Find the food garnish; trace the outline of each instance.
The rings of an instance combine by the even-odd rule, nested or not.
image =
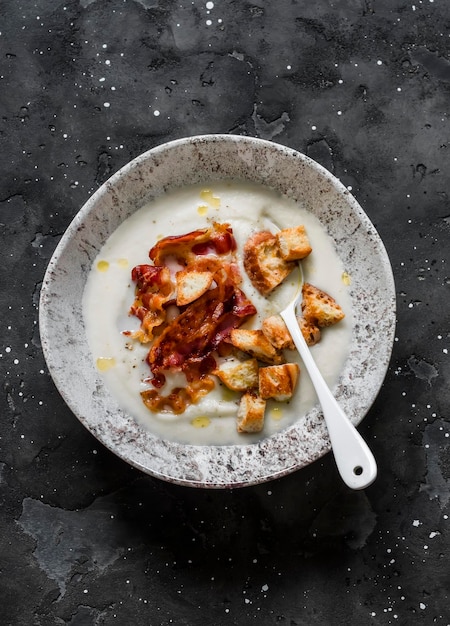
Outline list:
[[[284,402],[292,398],[300,375],[300,367],[295,363],[286,362],[286,352],[293,349],[292,341],[281,317],[277,315],[268,316],[258,330],[244,327],[258,312],[241,287],[243,282],[238,263],[238,251],[232,228],[226,223],[214,223],[209,227],[161,239],[149,250],[150,263],[135,266],[130,275],[136,285],[134,301],[129,312],[141,320],[139,329],[129,334],[131,338],[149,346],[146,361],[149,367],[148,388],[141,392],[143,402],[151,411],[182,414],[190,404],[195,404],[219,383],[240,395],[236,412],[236,425],[238,432],[260,432],[263,427],[267,399]],[[244,269],[254,287],[265,297],[272,292],[290,273],[298,260],[307,257],[312,250],[303,225],[285,229],[274,235],[267,230],[251,234],[242,251]],[[302,315],[298,319],[301,330],[307,342],[312,345],[320,340],[320,329],[340,321],[344,316],[343,311],[331,296],[307,283],[303,287]],[[183,383],[170,388],[169,380],[173,374],[182,374]]]

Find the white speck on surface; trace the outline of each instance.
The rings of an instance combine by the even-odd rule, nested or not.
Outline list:
[[[311,128],[314,132],[317,128],[314,124]]]
[[[106,108],[109,108],[110,107],[110,103],[109,102],[106,102],[102,105]]]
[[[206,9],[211,10],[214,8],[214,3],[212,1],[208,1],[207,3],[206,1]]]
[[[262,591],[264,592],[268,591],[269,587],[267,584],[264,584],[261,588]]]
[[[377,65],[381,65],[384,63],[380,60],[377,60]]]
[[[154,116],[157,117],[160,115],[160,111],[159,110],[155,110],[154,112]]]
[[[207,21],[206,19],[206,24],[207,26],[211,26],[212,24],[212,20],[208,19]]]
[[[111,63],[112,62],[108,59],[106,60],[105,61],[105,65],[108,65],[108,67]]]
[[[420,525],[420,521],[418,520],[413,520],[412,524],[414,527],[418,527]]]
[[[441,534],[440,533],[435,531],[434,531],[430,533],[429,538],[432,539],[437,536]]]

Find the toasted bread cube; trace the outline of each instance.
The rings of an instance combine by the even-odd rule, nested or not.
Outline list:
[[[264,334],[262,330],[253,330],[237,328],[231,331],[230,338],[232,345],[260,361],[267,363],[275,364],[283,362],[283,358],[267,338]]]
[[[259,373],[259,391],[261,398],[265,399],[272,398],[277,401],[285,401],[291,398],[293,394],[299,377],[300,369],[297,363],[284,363],[286,364],[269,366],[260,368]]]
[[[245,391],[258,387],[259,380],[258,373],[259,368],[257,360],[253,358],[243,362],[223,363],[219,369],[214,372],[225,385],[230,389],[236,391]]]
[[[302,314],[306,321],[311,322],[319,327],[326,327],[337,323],[345,317],[343,310],[331,296],[318,288],[308,283],[304,283],[302,293],[303,297],[302,304]]]
[[[314,345],[320,341],[321,337],[321,332],[319,327],[315,323],[300,316],[296,318],[303,336],[308,346]]]
[[[262,231],[256,233],[249,237],[244,246],[243,253],[243,261],[245,270],[255,288],[263,295],[267,295],[285,279],[295,267],[295,263],[286,261],[281,256],[276,236],[268,231]]]
[[[255,433],[259,432],[263,429],[266,403],[266,401],[253,392],[246,392],[241,398],[237,414],[237,431],[241,433]]]
[[[312,249],[304,226],[302,225],[284,229],[278,232],[276,236],[279,247],[281,257],[286,261],[294,261],[304,259],[311,253]]]
[[[276,349],[280,350],[287,349],[293,350],[295,348],[294,343],[284,321],[280,315],[273,315],[264,319],[262,325],[262,331]]]
[[[196,300],[210,288],[213,280],[213,273],[209,271],[183,270],[176,273],[176,279],[177,292],[176,303],[179,306],[184,306]]]
[[[263,332],[275,348],[282,350],[286,349],[293,350],[295,346],[290,334],[283,320],[280,315],[273,315],[263,320],[262,327]],[[321,337],[320,329],[315,324],[310,321],[306,321],[303,317],[297,317],[300,329],[305,340],[309,346],[313,345],[319,341]]]

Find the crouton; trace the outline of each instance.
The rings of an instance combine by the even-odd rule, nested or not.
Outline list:
[[[307,322],[311,322],[320,328],[330,326],[342,320],[345,316],[343,310],[331,296],[309,283],[304,283],[302,293],[303,297],[302,304],[302,312],[303,316]]]
[[[259,382],[258,371],[259,367],[256,359],[252,358],[242,362],[225,362],[213,373],[230,389],[236,391],[246,391],[258,387]]]
[[[230,338],[232,345],[262,362],[273,364],[278,364],[283,362],[283,358],[264,334],[262,330],[252,330],[237,328],[231,331]]]
[[[281,257],[286,261],[294,261],[304,259],[311,253],[312,249],[304,226],[302,225],[284,229],[278,232],[276,235]]]
[[[315,323],[310,320],[307,320],[301,316],[297,318],[300,329],[305,340],[308,346],[314,345],[320,341],[321,337],[321,332],[319,327]]]
[[[267,399],[272,398],[277,401],[283,402],[291,398],[293,394],[299,377],[300,369],[297,363],[284,363],[286,364],[263,367],[259,369],[259,393],[262,399]]]
[[[284,260],[281,256],[276,236],[268,231],[262,231],[256,233],[249,237],[244,246],[243,251],[243,258],[244,268],[254,287],[263,295],[267,295],[285,279],[295,267],[295,263]]]
[[[266,401],[253,392],[246,392],[241,398],[237,414],[237,431],[241,433],[255,433],[259,432],[263,429],[266,403]]]
[[[264,334],[274,347],[279,350],[288,349],[292,350],[295,348],[294,343],[284,321],[280,315],[273,315],[264,319],[262,323],[262,330]]]
[[[209,289],[213,280],[213,273],[209,271],[183,270],[176,273],[176,279],[177,291],[176,304],[179,306],[187,305],[197,299]]]
[[[262,327],[263,333],[275,347],[279,350],[287,349],[292,350],[296,348],[290,334],[283,320],[280,315],[273,315],[263,320]],[[321,336],[320,330],[312,321],[307,321],[302,317],[297,317],[300,329],[305,340],[309,346],[316,344],[320,340]]]

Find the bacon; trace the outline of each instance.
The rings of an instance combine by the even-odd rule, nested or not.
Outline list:
[[[215,223],[212,227],[196,230],[186,234],[178,236],[170,236],[162,239],[150,249],[149,256],[156,266],[160,266],[164,264],[164,259],[169,256],[173,257],[180,263],[184,265],[194,261],[196,256],[200,256],[209,254],[224,255],[236,250],[236,243],[231,229],[228,224],[219,224]]]
[[[256,314],[256,309],[240,290],[229,286],[225,290],[225,299],[220,298],[222,289],[218,287],[207,292],[170,323],[156,340],[150,350],[147,358],[151,371],[155,375],[164,370],[173,369],[185,372],[189,380],[191,368],[201,375],[212,372],[216,362],[209,358],[214,350],[230,335],[231,329],[239,326],[251,315]],[[198,370],[200,366],[204,367],[204,371]],[[235,306],[238,301],[240,306]]]
[[[215,254],[220,255],[224,255],[236,250],[236,242],[232,233],[232,229],[227,227],[226,231],[222,232],[216,235],[212,235],[208,242],[198,243],[191,247],[192,252],[197,255]]]
[[[236,289],[234,293],[233,310],[234,314],[239,317],[247,317],[256,314],[256,309],[252,302],[250,301],[242,290]]]
[[[145,264],[135,266],[132,270],[131,275],[132,280],[137,283],[137,289],[144,292],[151,290],[158,290],[170,280],[170,273],[168,273],[168,269],[164,267]]]
[[[197,401],[214,387],[214,380],[210,375],[216,368],[215,354],[226,355],[232,348],[228,341],[232,329],[240,326],[246,319],[256,314],[256,309],[240,288],[242,277],[235,256],[236,242],[229,224],[214,223],[212,227],[196,230],[186,234],[162,239],[150,249],[149,256],[154,264],[142,264],[133,268],[131,276],[136,283],[136,296],[130,312],[141,320],[140,329],[130,335],[143,343],[154,341],[146,357],[152,376],[146,380],[154,387],[141,393],[143,401],[150,410],[182,413],[188,405]],[[167,307],[174,301],[176,287],[171,275],[174,262],[188,270],[209,271],[214,276],[211,288],[189,304],[178,308],[179,314],[170,322],[166,314]],[[174,389],[165,396],[160,389],[165,385],[167,372],[183,372],[186,378],[187,386]],[[154,330],[158,326],[159,336],[154,337]]]
[[[144,403],[151,411],[156,412],[160,411],[180,414],[184,412],[189,404],[196,403],[202,397],[211,391],[215,385],[214,380],[210,377],[205,377],[187,385],[185,388],[181,387],[174,388],[170,393],[164,396],[155,390],[149,389],[141,392],[141,396]]]

